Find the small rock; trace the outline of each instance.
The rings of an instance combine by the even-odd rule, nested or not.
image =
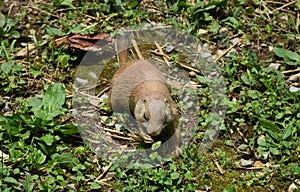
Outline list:
[[[281,65],[276,63],[272,63],[267,67],[272,68],[273,68],[277,70],[280,66]]]
[[[298,188],[295,184],[296,183],[293,183],[289,186],[288,191],[289,192],[296,192]]]
[[[78,115],[78,113],[77,109],[73,109],[73,114],[74,116]]]
[[[170,53],[175,50],[175,47],[172,45],[168,45],[165,49],[166,53]]]
[[[197,74],[193,71],[190,71],[189,74],[190,77],[195,77],[196,75]]]
[[[219,58],[222,54],[223,56],[224,51],[222,50],[217,50],[217,55]]]
[[[9,159],[9,155],[8,155],[4,153],[0,150],[0,159],[4,159],[5,160]]]
[[[30,23],[26,23],[28,24],[25,24],[25,26],[28,30],[31,26]]]
[[[285,22],[286,20],[286,22],[289,21],[289,18],[285,15],[284,15],[279,18]]]
[[[228,33],[228,29],[225,27],[223,27],[219,29],[219,34],[223,34]]]
[[[274,191],[275,189],[274,185],[271,184],[269,187],[271,191]]]
[[[299,90],[299,88],[297,87],[291,86],[289,90],[290,92],[295,93],[293,92],[298,92]]]
[[[241,158],[243,159],[239,159],[241,160],[239,161],[241,166],[244,167],[251,166],[253,164],[253,160],[250,159],[248,160]]]
[[[273,46],[269,46],[268,48],[271,53],[273,50]]]
[[[92,78],[96,79],[97,77],[96,73],[94,72],[90,72],[89,74]]]
[[[263,47],[267,47],[267,44],[263,43],[259,46]]]
[[[199,29],[198,32],[198,34],[203,35],[208,33],[208,31],[203,29]]]
[[[107,121],[108,117],[106,116],[100,116],[100,118],[102,121],[102,123],[105,123]]]
[[[204,191],[211,191],[213,189],[209,186],[205,185],[201,187],[201,190]]]
[[[68,190],[69,191],[73,191],[77,192],[77,190],[75,184],[69,184],[67,185],[63,188],[67,191]]]
[[[207,52],[202,53],[201,55],[204,59],[209,57],[213,55],[212,54]]]
[[[209,46],[211,46],[207,43],[204,43],[202,47],[203,51],[204,51],[208,52],[209,50]]]
[[[231,40],[230,40],[232,44],[235,44],[239,42],[240,40],[240,38],[235,38]]]
[[[288,82],[292,82],[296,81],[300,79],[300,73],[296,73],[298,74],[291,75],[287,80]]]
[[[77,77],[75,80],[80,84],[84,86],[85,85],[89,82],[88,80]]]
[[[35,35],[36,34],[36,30],[34,29],[30,29],[29,32],[31,35]]]
[[[149,23],[145,23],[147,24],[144,24],[144,28],[149,28],[153,26]]]
[[[191,61],[187,58],[185,58],[184,62],[187,64],[191,63]]]
[[[270,165],[270,167],[275,169],[280,167],[280,165],[278,164],[274,164],[276,165]]]
[[[120,124],[115,124],[115,126],[116,130],[120,131],[122,127],[122,125]]]
[[[104,100],[102,99],[107,99],[108,97],[108,95],[106,94],[105,94],[101,95],[102,96],[98,99]]]
[[[262,161],[264,163],[268,162],[269,158],[269,154],[267,153],[263,153],[265,154],[260,154],[258,155],[258,159]]]

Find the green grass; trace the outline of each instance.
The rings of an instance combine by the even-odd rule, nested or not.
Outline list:
[[[299,183],[300,173],[299,157],[300,153],[300,91],[290,91],[291,86],[300,88],[297,81],[288,79],[299,72],[300,59],[299,14],[300,5],[296,2],[284,7],[281,1],[235,0],[200,1],[193,4],[183,0],[154,1],[150,3],[139,3],[139,1],[91,1],[57,0],[50,3],[42,0],[39,4],[19,3],[11,7],[1,2],[0,15],[0,191],[106,191],[110,189],[117,191],[185,191],[206,190],[230,192],[239,191],[268,191],[271,187],[278,191],[286,191],[292,183]],[[201,98],[201,107],[198,130],[189,145],[181,155],[157,168],[134,170],[112,165],[106,174],[98,178],[109,165],[85,146],[78,132],[72,113],[72,85],[77,67],[85,52],[75,48],[56,47],[53,42],[57,35],[101,33],[112,33],[119,28],[149,21],[170,24],[191,33],[202,41],[208,43],[214,54],[230,47],[232,38],[237,37],[241,40],[241,44],[236,45],[233,52],[223,57],[218,61],[226,86],[226,98],[223,102],[227,105],[224,124],[217,140],[207,152],[201,154],[198,150],[203,136],[202,130],[206,130],[211,97],[206,86],[197,90]],[[254,164],[250,168],[241,166],[239,160],[243,158],[253,160]],[[280,64],[278,70],[268,66],[272,63]]]

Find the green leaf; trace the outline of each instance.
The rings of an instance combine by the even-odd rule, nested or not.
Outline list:
[[[192,175],[191,171],[187,171],[184,175],[184,178],[188,180],[191,180],[192,179]]]
[[[53,27],[49,27],[47,30],[47,33],[51,35],[51,36],[58,35],[62,35],[62,32],[58,29]]]
[[[273,51],[274,52],[276,56],[283,58],[286,63],[286,64],[293,65],[299,65],[300,63],[300,57],[297,53],[287,50],[283,48],[274,48]]]
[[[241,76],[242,81],[246,84],[249,85],[251,85],[251,83],[247,75],[248,74],[245,74]]]
[[[42,73],[42,71],[44,67],[43,66],[39,67],[35,67],[33,66],[31,67],[30,67],[29,71],[34,77],[35,78]]]
[[[259,137],[257,141],[257,144],[260,146],[267,146],[267,144],[265,138],[261,137]]]
[[[12,68],[11,72],[13,73],[20,72],[25,66],[21,64],[16,64],[18,65],[14,65]]]
[[[243,150],[247,149],[249,146],[245,144],[241,144],[238,148],[238,149]]]
[[[74,7],[72,3],[74,1],[72,0],[63,0],[61,3],[61,5],[66,5],[72,8]]]
[[[200,13],[201,12],[205,12],[216,8],[225,6],[227,4],[227,0],[215,0],[210,2],[205,5],[200,1],[201,2],[198,2],[194,9],[194,14]]]
[[[49,146],[51,146],[53,143],[55,139],[55,137],[49,134],[46,135],[40,138]]]
[[[65,98],[66,94],[62,84],[60,83],[52,83],[48,88],[43,98],[43,105],[48,111],[49,112],[55,111],[55,109],[60,108],[65,102]]]
[[[34,112],[41,109],[42,107],[42,100],[36,97],[32,97],[34,98],[28,98],[27,101],[30,107],[31,106],[32,108],[32,112]]]
[[[158,155],[159,157],[158,152],[154,152],[155,153],[151,153],[149,156],[150,159],[153,160],[157,159]]]
[[[284,58],[286,57],[290,59],[290,60],[299,61],[300,59],[298,54],[294,52],[287,50],[283,48],[274,48],[273,51],[278,57]]]
[[[265,128],[269,129],[277,133],[279,133],[281,131],[279,127],[273,122],[262,118],[259,118],[259,121],[261,125]]]
[[[69,66],[69,63],[70,55],[64,54],[63,55],[59,55],[58,58],[58,60],[62,67],[64,67],[64,68]]]
[[[270,149],[269,149],[272,154],[275,155],[279,155],[280,153],[280,151],[276,148],[270,147]]]
[[[169,184],[169,186],[172,185],[172,180],[168,179],[165,181],[164,180],[164,184],[168,186]]]
[[[160,141],[158,141],[153,144],[152,145],[151,149],[154,150],[160,147],[162,142]]]
[[[234,144],[232,140],[225,140],[224,143],[225,145],[230,146],[234,146]]]
[[[46,159],[46,155],[45,155],[39,150],[38,149],[35,153],[35,157],[34,155],[36,163],[41,164],[43,164],[44,163]]]
[[[197,75],[196,76],[197,79],[200,83],[207,84],[211,81],[210,80],[203,76]]]
[[[30,136],[30,131],[29,130],[27,131],[23,134],[21,134],[21,138],[25,140],[29,138]]]
[[[170,174],[172,180],[175,180],[179,178],[179,174],[176,172],[174,172]]]
[[[287,50],[282,48],[274,48],[273,51],[274,52],[276,56],[283,58],[284,58]]]
[[[75,159],[78,159],[72,154],[67,153],[59,154],[56,153],[51,155],[52,161],[52,162],[59,163],[63,165],[70,167],[68,168],[73,168],[75,166],[74,161],[76,164],[75,160],[76,161]]]
[[[267,148],[263,147],[258,146],[260,147],[257,148],[257,152],[261,154],[266,154],[267,152]]]
[[[132,1],[129,6],[131,10],[132,9],[133,9],[137,7],[139,3],[139,1]]]
[[[218,22],[214,20],[211,22],[211,24],[209,30],[214,33],[218,33],[219,29],[220,29],[220,25],[219,22]]]
[[[19,38],[20,37],[20,33],[18,31],[14,30],[10,32],[10,35],[14,38]]]
[[[247,94],[250,98],[254,99],[258,99],[257,98],[261,97],[261,93],[256,90],[249,90],[248,92],[247,90]]]
[[[122,5],[122,0],[115,0],[116,4],[118,5]]]
[[[3,28],[5,24],[6,20],[5,22],[5,15],[1,13],[3,12],[0,12],[0,28]]]
[[[285,128],[283,132],[283,137],[282,135],[283,139],[284,140],[290,136],[292,135],[293,128],[294,127],[290,126],[286,128]]]
[[[1,69],[5,74],[9,74],[11,70],[13,65],[14,65],[14,62],[3,62],[1,65]]]
[[[100,189],[101,188],[101,184],[100,186],[97,182],[92,182],[91,185],[91,189]]]
[[[60,83],[52,83],[48,88],[43,98],[42,102],[43,106],[43,110],[46,114],[46,120],[51,120],[55,117],[61,114],[65,111],[62,107],[62,106],[65,102],[65,100],[66,94],[62,84]]]
[[[17,184],[18,185],[19,184],[17,180],[12,177],[6,177],[2,180],[9,183]]]
[[[82,164],[78,164],[72,168],[72,172],[73,171],[85,170],[87,168]]]
[[[75,134],[79,132],[77,126],[73,124],[62,124],[64,125],[59,125],[55,126],[53,130],[56,131],[60,132],[61,134],[70,135]]]

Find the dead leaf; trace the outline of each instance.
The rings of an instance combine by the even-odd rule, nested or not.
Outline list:
[[[62,45],[63,48],[67,48],[69,47],[78,49],[86,51],[97,51],[101,50],[101,47],[110,43],[112,43],[112,39],[109,35],[105,33],[101,33],[93,36],[92,34],[88,34],[86,35],[70,33],[70,34],[67,35],[62,37],[58,37],[55,39],[54,46],[57,47],[61,45]]]
[[[255,161],[254,163],[254,167],[265,167],[267,166],[260,161]]]
[[[25,44],[24,47],[15,54],[16,57],[22,57],[26,56],[30,53],[35,49],[35,47],[34,43],[27,43],[29,44]]]

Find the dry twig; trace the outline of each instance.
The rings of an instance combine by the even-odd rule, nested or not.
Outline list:
[[[300,71],[300,68],[292,70],[282,71],[283,75],[284,74],[296,72]]]
[[[186,70],[192,71],[198,74],[201,74],[201,72],[197,69],[194,68],[181,63],[177,61],[174,62],[179,65],[183,68],[188,69]],[[152,53],[157,54],[155,55],[160,55],[161,57],[162,54],[158,52],[154,51],[149,51]],[[168,56],[163,53],[164,56],[168,58],[166,59],[169,59],[169,56]],[[162,61],[156,58],[153,58],[160,61]]]
[[[139,59],[141,60],[145,60],[144,59],[141,53],[136,41],[133,39],[132,38],[131,42],[137,54]]]
[[[239,43],[240,43],[240,40],[239,40],[232,45],[219,56],[214,60],[217,61],[225,55]]]
[[[216,161],[214,161],[219,171],[222,175],[226,172],[225,171],[220,165],[218,162],[219,161],[214,160]]]
[[[101,175],[96,178],[96,181],[98,181],[104,176],[105,176],[108,171],[112,165],[112,162],[110,162],[108,166],[106,166]]]
[[[163,59],[168,66],[170,67],[169,58],[165,53],[164,55],[164,53],[161,46],[155,41],[154,42],[159,52],[163,58]]]
[[[293,1],[282,6],[278,8],[277,8],[270,12],[272,14],[284,8],[293,4],[297,2],[297,0],[296,0],[294,1]]]

